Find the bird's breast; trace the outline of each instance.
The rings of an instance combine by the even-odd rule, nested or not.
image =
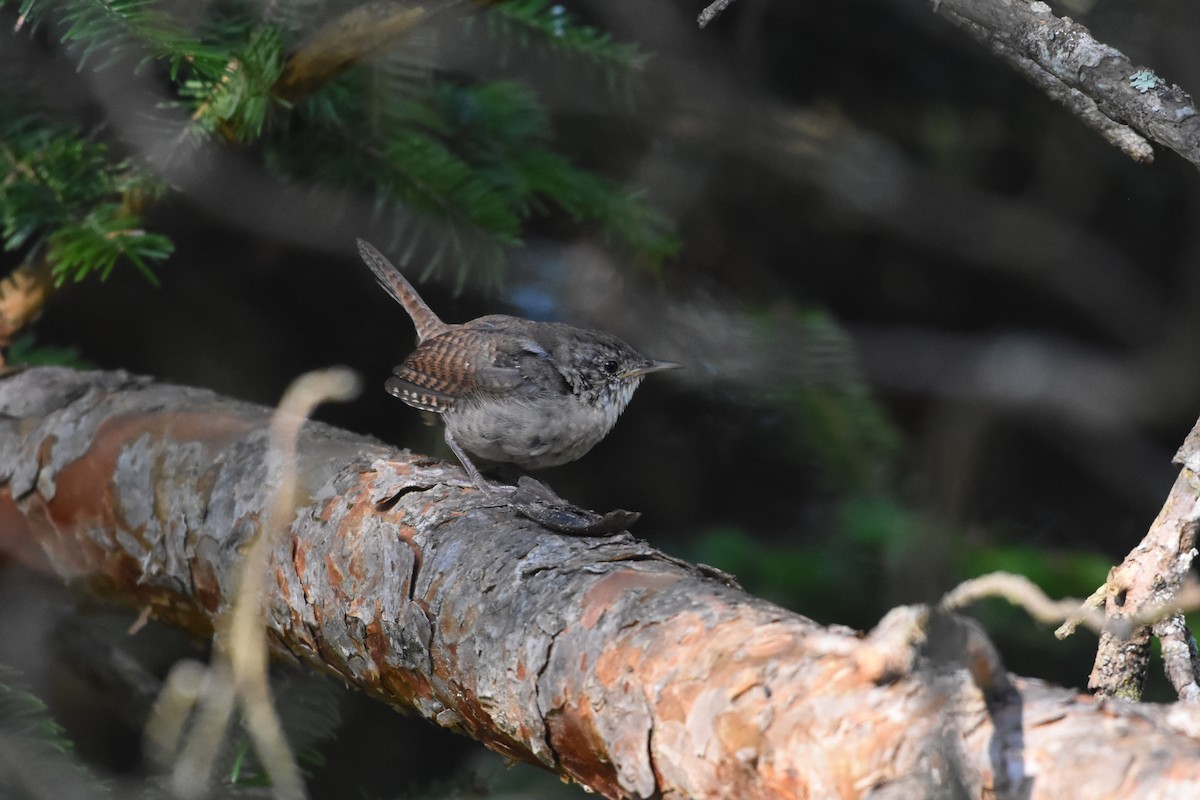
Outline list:
[[[473,454],[492,461],[514,464],[525,469],[539,469],[571,462],[583,456],[611,430],[622,410],[614,405],[591,402],[575,395],[563,395],[555,398],[541,397],[529,400],[518,397],[501,398],[477,396],[465,400],[443,414],[443,420],[460,444]]]

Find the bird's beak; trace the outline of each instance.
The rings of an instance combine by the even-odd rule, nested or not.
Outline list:
[[[643,376],[650,373],[682,368],[684,366],[674,362],[654,360],[648,360],[641,365],[625,371],[620,377],[625,379]]]

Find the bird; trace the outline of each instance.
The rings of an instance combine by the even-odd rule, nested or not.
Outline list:
[[[486,315],[460,324],[447,324],[429,307],[401,272],[370,243],[358,238],[358,251],[382,288],[407,311],[416,329],[418,344],[384,383],[386,391],[410,406],[439,416],[444,424],[444,439],[475,484],[488,495],[512,491],[512,487],[486,480],[470,456],[533,471],[579,460],[609,433],[646,375],[681,368],[680,364],[645,357],[621,339],[607,332],[499,314]]]

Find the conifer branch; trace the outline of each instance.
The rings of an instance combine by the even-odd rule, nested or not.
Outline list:
[[[0,280],[0,367],[4,366],[4,353],[18,333],[39,316],[54,287],[49,266],[43,258],[33,262],[27,262],[19,266],[11,273]]]
[[[423,6],[394,2],[373,2],[350,10],[304,39],[289,56],[278,79],[271,88],[271,94],[285,102],[294,103],[312,94],[343,73],[391,45],[433,12]],[[462,0],[451,0],[441,8],[457,4]]]
[[[460,469],[311,422],[302,427],[296,451],[299,486],[282,536],[269,544],[265,605],[269,638],[278,653],[340,676],[374,697],[471,737],[511,758],[531,762],[611,797],[711,797],[890,796],[1103,797],[1120,793],[1151,797],[1183,796],[1200,781],[1200,740],[1186,706],[1114,703],[1009,675],[980,627],[921,607],[896,608],[868,635],[822,626],[742,592],[713,570],[683,563],[625,535],[589,538],[555,535],[478,492]],[[153,611],[156,616],[205,634],[234,601],[242,557],[273,500],[268,441],[269,410],[199,391],[114,373],[29,368],[0,378],[0,548],[69,582]]]
[[[307,4],[303,15],[286,2],[258,17],[242,6],[218,6],[184,25],[153,0],[22,0],[20,29],[43,26],[77,57],[81,68],[160,70],[175,101],[190,112],[189,140],[215,138],[237,147],[261,141],[267,168],[293,180],[318,179],[327,185],[374,193],[390,229],[410,235],[397,245],[428,260],[431,268],[455,262],[460,285],[473,267],[494,278],[529,218],[557,205],[579,221],[596,223],[605,235],[653,265],[679,248],[668,221],[631,189],[578,168],[550,148],[551,132],[546,112],[532,90],[507,82],[469,86],[438,80],[427,66],[416,67],[398,44],[437,13],[464,1],[442,0],[437,6],[376,1],[349,11],[307,36],[305,29],[324,3]],[[113,159],[103,140],[106,130],[72,131],[7,103],[0,110],[0,163],[13,176],[0,186],[0,228],[6,248],[43,252],[56,282],[108,275],[117,263],[126,260],[155,282],[153,265],[171,254],[171,242],[141,225],[145,210],[166,190],[162,181],[135,161]],[[541,40],[557,52],[582,56],[626,74],[640,67],[646,57],[635,48],[575,21],[543,0],[508,0],[478,12],[508,38]],[[392,48],[368,70],[351,69]]]

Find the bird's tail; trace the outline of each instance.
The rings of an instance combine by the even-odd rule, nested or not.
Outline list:
[[[379,284],[389,295],[403,306],[412,319],[417,331],[418,340],[422,342],[449,329],[448,325],[441,320],[424,301],[398,269],[372,245],[359,238],[357,244],[360,255],[373,272]]]

